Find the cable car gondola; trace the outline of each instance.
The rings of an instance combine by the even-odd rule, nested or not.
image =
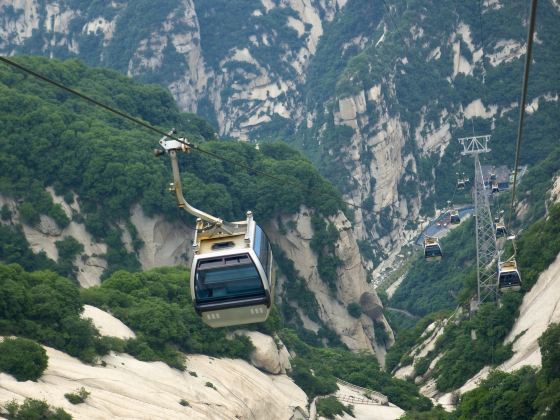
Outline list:
[[[216,231],[210,233],[202,229],[197,229],[195,241],[195,255],[192,262],[190,286],[196,312],[202,316],[203,322],[212,327],[218,327],[263,322],[267,319],[272,305],[275,280],[275,274],[270,244],[264,232],[254,221],[249,211],[246,221],[233,223],[234,230],[226,233],[220,228]]]
[[[504,224],[500,222],[498,222],[495,224],[496,232],[495,231],[497,239],[498,238],[507,236],[507,230]]]
[[[463,171],[462,176],[457,172],[458,179],[457,180],[457,189],[461,190],[465,189],[466,185],[468,182],[468,178],[465,177],[465,173]]]
[[[452,209],[450,212],[450,223],[455,225],[460,223],[460,218],[459,211],[455,209]]]
[[[492,184],[491,188],[491,192],[492,194],[501,192],[500,191],[499,186],[497,181],[493,181]]]
[[[251,212],[247,212],[247,220],[236,222],[226,222],[191,206],[183,196],[177,155],[178,151],[189,152],[188,143],[175,140],[168,140],[166,135],[160,140],[160,144],[170,156],[174,182],[170,184],[170,191],[175,193],[179,207],[197,217],[193,262],[191,267],[190,288],[195,310],[202,318],[203,322],[211,327],[220,327],[262,322],[268,318],[274,298],[275,276],[274,262],[269,241],[265,233],[256,223]],[[155,155],[160,156],[164,152],[157,150]]]
[[[427,261],[441,260],[443,255],[439,241],[436,237],[425,236],[424,241],[424,256]]]
[[[499,290],[503,292],[508,291],[517,291],[521,289],[521,277],[515,259],[514,259],[498,263],[498,286]]]

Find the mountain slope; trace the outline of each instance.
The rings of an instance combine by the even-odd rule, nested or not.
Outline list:
[[[458,144],[453,139],[467,134],[493,132],[493,155],[488,157],[490,163],[501,163],[513,154],[516,106],[525,44],[527,8],[523,1],[505,2],[452,1],[444,5],[430,0],[418,0],[406,4],[387,2],[376,4],[366,0],[227,2],[217,1],[169,0],[156,5],[146,1],[113,3],[106,5],[70,1],[22,3],[4,0],[0,5],[4,13],[0,51],[11,54],[24,52],[58,57],[79,56],[90,64],[107,66],[144,80],[168,86],[183,110],[195,111],[214,122],[222,134],[242,139],[286,138],[302,149],[327,176],[341,188],[347,198],[363,207],[355,212],[355,230],[369,261],[370,272],[387,254],[398,254],[399,248],[415,236],[419,215],[430,214],[453,197],[454,172],[469,171],[469,164],[460,161]],[[558,24],[560,10],[554,0],[539,3],[536,45],[529,92],[530,107],[525,134],[536,146],[522,156],[522,163],[533,164],[547,155],[558,131],[555,109],[558,98]]]
[[[0,257],[3,261],[20,263],[29,269],[49,268],[80,281],[83,286],[95,285],[119,269],[134,271],[161,265],[187,263],[193,255],[191,249],[193,217],[187,217],[175,207],[173,198],[163,192],[171,175],[167,161],[154,158],[150,153],[158,140],[134,126],[98,109],[92,108],[77,99],[3,66],[0,70],[0,110],[4,123],[0,131],[5,140],[0,146],[0,160],[3,209],[2,230],[5,234],[0,247]],[[206,123],[194,115],[180,113],[168,92],[155,86],[134,82],[113,71],[91,69],[74,60],[63,62],[28,57],[20,59],[22,63],[140,118],[156,125],[175,126],[203,150],[226,159],[221,161],[199,152],[193,152],[182,159],[185,194],[193,205],[227,220],[241,220],[248,209],[252,209],[258,222],[267,227],[273,240],[288,254],[293,244],[308,254],[307,261],[297,261],[293,270],[284,272],[286,287],[278,287],[278,305],[286,305],[285,313],[301,306],[300,295],[289,290],[297,276],[306,278],[300,286],[313,301],[338,311],[320,310],[317,304],[310,313],[315,323],[308,334],[320,343],[318,334],[341,345],[337,335],[353,350],[367,350],[383,358],[385,344],[376,345],[375,330],[391,331],[380,309],[381,303],[368,284],[355,239],[345,216],[339,194],[301,154],[281,143],[265,144],[258,150],[248,144],[214,140],[215,135]],[[282,243],[283,236],[273,231],[285,231],[293,214],[313,218],[315,224],[305,226],[305,233],[292,226],[295,244]],[[365,295],[378,310],[354,318],[346,308],[351,304],[359,304]],[[248,168],[268,173],[273,177],[253,176]],[[310,280],[315,271],[307,264],[320,265],[319,275]],[[302,325],[297,314],[292,323]],[[230,162],[239,162],[243,167],[235,166]]]

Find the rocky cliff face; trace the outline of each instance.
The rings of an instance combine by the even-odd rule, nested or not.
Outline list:
[[[45,347],[49,361],[47,370],[37,382],[19,382],[9,375],[0,372],[0,401],[21,401],[25,398],[45,400],[51,405],[63,408],[77,419],[105,418],[200,419],[245,418],[298,419],[308,418],[307,395],[285,373],[273,375],[258,369],[243,360],[219,359],[202,355],[186,355],[187,371],[182,372],[172,368],[161,362],[143,362],[125,354],[112,353],[106,356],[97,365],[86,365],[78,360],[50,347]],[[129,338],[134,335],[125,325],[109,314],[91,306],[86,306],[84,316],[90,318],[103,335]],[[90,393],[85,404],[73,405],[66,400],[64,393],[73,393],[82,387]],[[259,353],[268,351],[259,339],[252,338]],[[261,335],[274,343],[271,337]]]
[[[385,345],[376,343],[373,320],[378,321],[377,328],[383,328],[389,336],[388,347],[393,341],[392,331],[382,313],[382,305],[372,285],[367,283],[365,270],[350,223],[341,212],[329,221],[336,227],[339,237],[335,247],[341,265],[337,273],[337,291],[334,295],[317,273],[317,257],[309,245],[314,233],[311,224],[311,211],[303,208],[299,213],[284,220],[285,224],[295,226],[284,236],[279,226],[274,225],[268,230],[271,241],[281,249],[294,263],[296,269],[305,280],[307,287],[317,300],[320,308],[318,315],[322,321],[339,335],[341,339],[350,349],[369,351],[376,354],[382,362],[385,352]],[[189,265],[192,257],[193,228],[183,223],[166,221],[162,216],[147,217],[137,204],[131,211],[130,222],[136,231],[137,240],[141,240],[142,246],[135,251],[130,232],[125,223],[120,223],[121,239],[128,252],[136,254],[143,270],[162,266]],[[105,243],[96,241],[86,230],[84,225],[73,220],[65,229],[60,229],[50,217],[41,214],[41,222],[38,226],[32,227],[22,224],[24,234],[34,253],[45,252],[48,257],[58,263],[59,258],[56,242],[71,236],[83,245],[83,250],[74,259],[77,279],[83,288],[98,285],[102,275],[108,266],[106,256],[108,248]],[[80,212],[77,196],[71,207],[51,188],[47,188],[54,202],[60,204],[70,220]],[[20,219],[16,204],[10,200],[0,197],[0,206],[6,204],[13,212],[12,223],[20,224]],[[364,314],[357,319],[350,315],[347,308],[352,303],[361,305]],[[301,314],[307,323],[306,327],[317,332],[318,326]]]
[[[143,1],[85,5],[64,1],[0,0],[0,52],[4,54],[29,53],[60,57],[77,56],[92,64],[115,68],[131,76],[168,86],[181,107],[214,120],[221,134],[244,140],[266,137],[287,138],[300,145],[342,189],[347,199],[363,207],[356,212],[355,233],[373,252],[367,269],[372,270],[379,260],[394,253],[414,235],[419,214],[445,204],[451,193],[443,194],[436,182],[446,185],[444,174],[457,170],[458,152],[452,140],[475,129],[485,132],[496,129],[503,140],[511,135],[507,130],[516,111],[517,96],[510,94],[518,85],[525,46],[525,10],[520,2],[468,2],[448,8],[427,0],[403,8],[398,4],[376,5],[364,0],[292,0],[249,2],[214,0],[177,0],[155,5]],[[536,59],[534,71],[553,67],[555,39],[551,36],[559,12],[556,1],[542,2],[537,44],[543,55]],[[549,102],[558,101],[558,87],[549,83],[532,86],[529,113],[540,114]],[[551,82],[553,74],[538,76]]]
[[[532,288],[523,298],[519,316],[504,342],[512,344],[513,356],[495,368],[507,372],[512,372],[526,366],[541,367],[542,361],[538,339],[550,325],[560,321],[560,289],[557,280],[560,275],[560,254],[556,259],[539,277],[536,284]],[[431,362],[430,367],[424,375],[414,378],[416,383],[422,383],[420,390],[423,395],[431,398],[434,402],[448,408],[453,408],[457,396],[477,387],[479,382],[487,377],[492,368],[487,365],[458,389],[452,392],[442,393],[437,390],[435,380],[431,378],[431,372],[435,365],[442,355],[440,354]],[[429,325],[423,335],[424,340],[408,353],[414,362],[425,356],[433,349],[436,340],[442,334],[447,322],[453,322],[452,318],[448,320],[441,320]],[[400,366],[393,374],[399,378],[405,378],[414,376],[414,368],[412,364],[405,366]]]
[[[312,251],[310,244],[314,234],[311,222],[311,211],[303,207],[298,214],[283,219],[283,225],[291,227],[285,234],[276,222],[269,232],[271,241],[279,246],[293,262],[300,275],[305,281],[307,286],[314,294],[319,306],[319,317],[329,327],[336,331],[345,345],[354,350],[367,350],[375,353],[382,363],[386,348],[375,341],[375,328],[384,328],[390,337],[387,345],[392,345],[393,339],[392,331],[382,312],[382,304],[371,284],[367,283],[367,274],[364,262],[360,255],[351,225],[342,212],[329,219],[338,232],[339,238],[335,246],[336,255],[343,264],[337,271],[336,293],[332,291],[319,274],[317,255]],[[296,302],[292,303],[307,328],[317,331],[320,327],[304,315]],[[357,318],[349,314],[348,308],[349,304],[360,304],[363,314]],[[374,327],[374,321],[379,323]]]
[[[345,4],[347,0],[289,0],[246,3],[211,2],[191,0],[177,0],[161,5],[126,2],[113,2],[106,5],[79,5],[61,0],[45,4],[35,1],[1,0],[0,6],[4,19],[0,25],[0,51],[5,54],[24,52],[60,57],[77,56],[92,64],[114,67],[132,76],[166,85],[184,110],[214,117],[222,134],[247,140],[250,131],[276,119],[302,119],[297,106],[298,88],[305,80],[305,71],[324,31],[324,27]]]

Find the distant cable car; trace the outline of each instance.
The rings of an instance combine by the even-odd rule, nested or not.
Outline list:
[[[462,175],[458,172],[456,172],[457,177],[457,189],[464,189],[466,184],[465,179],[465,174],[463,171]]]
[[[496,230],[496,237],[503,237],[507,236],[507,230],[504,224],[500,222],[499,222],[495,224]]]
[[[521,289],[521,278],[515,259],[514,259],[498,263],[498,287],[500,291],[517,291]]]
[[[460,222],[460,218],[459,211],[455,209],[452,209],[450,212],[450,223],[453,224],[459,224]]]
[[[178,151],[188,152],[189,145],[176,140],[168,140],[166,135],[160,140],[160,144],[170,156],[174,182],[170,184],[170,191],[175,193],[179,207],[197,217],[193,262],[191,267],[190,288],[195,310],[202,318],[203,322],[211,327],[220,327],[262,322],[266,320],[272,307],[275,283],[275,273],[273,257],[269,241],[264,232],[255,222],[251,212],[247,212],[247,219],[239,222],[226,222],[193,207],[186,201],[183,195],[177,155]],[[156,156],[162,155],[164,151],[156,150]],[[174,134],[174,129],[169,134]]]
[[[498,181],[493,181],[492,184],[491,190],[492,194],[501,192],[500,191],[499,186],[497,182]]]
[[[443,256],[440,244],[438,238],[434,237],[426,236],[424,238],[424,256],[426,260],[430,261],[437,260],[441,260],[442,256]]]

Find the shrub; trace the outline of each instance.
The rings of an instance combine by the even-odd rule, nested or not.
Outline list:
[[[74,405],[84,403],[90,394],[84,387],[82,387],[74,393],[67,393],[64,395],[67,400]]]
[[[419,376],[420,375],[424,375],[427,371],[428,370],[432,360],[432,358],[428,357],[424,357],[420,359],[419,359],[417,363],[414,366],[415,371],[415,375]]]
[[[30,226],[35,226],[39,224],[40,220],[40,216],[36,209],[33,206],[33,205],[27,202],[23,202],[19,207],[19,211],[22,222]]]
[[[0,345],[0,370],[13,376],[19,381],[25,381],[29,380],[36,381],[42,375],[48,364],[48,357],[43,347],[31,340],[23,338],[6,338]]]
[[[389,336],[385,328],[385,326],[382,322],[375,320],[374,321],[374,333],[376,342],[381,345],[387,346],[388,342],[389,342]]]
[[[213,389],[216,390],[216,387],[212,384],[214,383],[208,382],[206,382],[205,386]]]
[[[183,406],[187,407],[191,407],[190,406],[189,402],[184,399],[182,399],[178,402]]]
[[[361,306],[357,303],[356,302],[352,302],[347,306],[347,310],[350,315],[355,318],[359,318],[361,316],[362,312]]]
[[[353,416],[353,409],[352,405],[346,406],[340,402],[339,402],[337,398],[333,396],[318,399],[316,405],[318,415],[324,417],[328,419],[334,419],[336,415],[344,415],[344,413],[348,413],[349,415]]]
[[[6,418],[10,420],[26,420],[41,419],[64,420],[69,420],[73,417],[61,408],[52,408],[44,401],[27,398],[21,405],[15,400],[10,402],[4,406],[7,412]]]

